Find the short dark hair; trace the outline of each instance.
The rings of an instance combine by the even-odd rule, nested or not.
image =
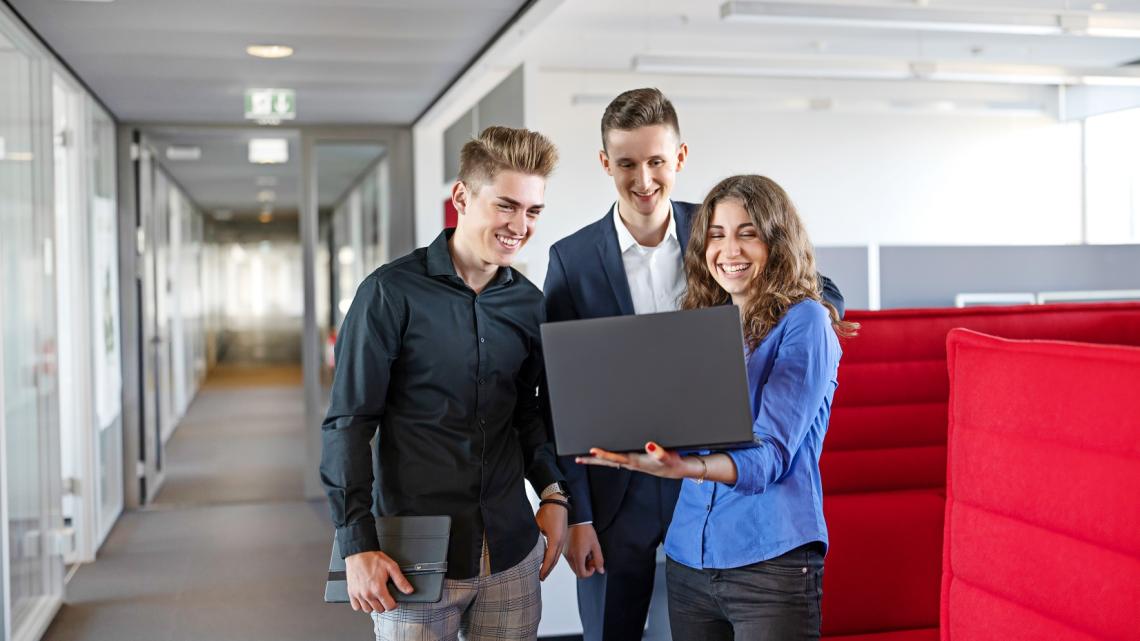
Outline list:
[[[609,131],[614,129],[626,131],[648,126],[663,125],[670,127],[679,139],[680,133],[677,115],[672,104],[658,88],[641,88],[623,92],[611,101],[605,110],[601,122],[603,150],[606,146],[606,136]]]

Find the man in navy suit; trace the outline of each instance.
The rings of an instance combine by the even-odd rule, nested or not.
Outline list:
[[[598,153],[603,169],[613,178],[618,198],[607,215],[551,246],[545,289],[548,321],[555,321],[675,311],[685,290],[683,255],[689,239],[690,222],[699,205],[669,200],[676,176],[687,160],[688,148],[680,139],[678,119],[670,102],[658,89],[637,89],[622,93],[607,106],[601,122],[603,149]],[[627,641],[641,638],[653,591],[657,549],[666,534],[680,489],[680,482],[607,467],[576,465],[571,457],[559,460],[572,495],[569,543],[564,553],[578,580],[578,603],[586,641]],[[824,297],[843,314],[843,298],[832,282],[821,276]]]

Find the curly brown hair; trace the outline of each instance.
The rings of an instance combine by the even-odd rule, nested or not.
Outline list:
[[[742,314],[745,340],[750,350],[755,349],[791,306],[805,299],[815,300],[827,307],[833,328],[840,337],[853,336],[859,327],[857,323],[843,321],[834,307],[823,299],[811,242],[793,204],[785,191],[771,179],[756,175],[738,175],[724,179],[709,192],[692,222],[692,231],[684,259],[687,282],[687,292],[682,302],[682,309],[702,308],[730,303],[730,295],[716,282],[706,263],[707,236],[714,210],[719,203],[730,200],[739,202],[748,213],[762,241],[768,246],[768,257],[762,271],[750,284],[748,299]]]

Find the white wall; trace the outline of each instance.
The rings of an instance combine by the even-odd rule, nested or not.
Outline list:
[[[866,83],[678,77],[629,74],[592,75],[539,71],[528,75],[528,127],[544,132],[558,145],[562,160],[547,189],[547,206],[535,237],[521,255],[531,279],[540,284],[545,275],[548,245],[603,215],[614,197],[612,183],[598,165],[599,121],[607,100],[624,89],[655,85],[676,100],[683,136],[690,149],[689,163],[678,178],[675,198],[699,201],[717,180],[734,173],[755,172],[770,176],[787,189],[800,210],[816,245],[913,244],[1040,244],[1080,242],[1080,124],[1060,122],[1040,111],[1035,116],[974,108],[971,113],[889,112],[864,98],[882,87],[896,96],[911,93],[969,105],[986,103],[1050,105],[1049,91],[1039,87],[975,87],[964,85],[904,87],[902,83]],[[811,97],[829,95],[835,108],[827,112],[796,108],[795,96]]]

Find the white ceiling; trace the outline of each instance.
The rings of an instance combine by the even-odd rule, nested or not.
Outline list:
[[[122,121],[241,124],[244,90],[260,86],[287,87],[297,91],[297,123],[410,123],[525,2],[521,0],[115,0],[109,3],[62,0],[8,0],[68,63]],[[587,94],[596,78],[631,72],[636,56],[706,59],[762,60],[773,65],[873,61],[1030,65],[1114,71],[1140,59],[1140,38],[1111,38],[1070,35],[1042,36],[868,28],[743,23],[721,20],[721,0],[538,0],[538,4],[553,9],[536,29],[506,37],[518,39],[514,55],[544,70],[576,72],[566,77]],[[275,168],[252,166],[245,159],[245,143],[255,130],[191,131],[184,128],[164,130],[163,141],[203,146],[203,158],[193,163],[166,163],[198,202],[206,207],[256,211],[257,175],[277,174],[277,203],[296,202],[296,143],[291,164]],[[789,0],[785,4],[826,4],[921,8],[964,8],[979,12],[1029,12],[1078,13],[1140,20],[1139,0]],[[260,60],[247,56],[245,46],[258,43],[291,45],[297,54],[286,60]],[[342,158],[345,174],[362,161],[349,152]]]
[[[115,0],[111,2],[81,2],[70,0],[8,0],[123,122],[243,123],[244,90],[259,87],[283,87],[297,90],[297,123],[409,124],[525,2],[521,0],[199,0]],[[250,44],[283,44],[295,47],[295,56],[281,60],[254,59],[244,51]]]
[[[636,56],[779,61],[929,61],[1007,65],[1054,65],[1063,67],[1117,69],[1121,65],[1140,60],[1140,38],[1111,38],[1074,35],[1016,35],[817,25],[785,25],[723,21],[720,10],[723,0],[629,0],[618,4],[610,0],[574,0],[563,3],[541,27],[541,37],[536,34],[537,45],[528,47],[524,57],[546,69],[585,72],[629,72]],[[1073,13],[1106,18],[1135,19],[1140,25],[1140,0],[867,0],[791,0],[780,3],[923,9],[966,9],[976,13]]]
[[[328,124],[410,124],[526,2],[519,0],[116,0],[109,2],[81,2],[69,0],[7,0],[110,109],[121,122],[231,125],[244,123],[244,93],[247,88],[278,87],[296,90],[297,119],[280,128],[210,128],[177,126],[146,129],[162,163],[196,203],[209,211],[230,210],[235,221],[249,220],[259,214],[258,191],[273,190],[275,219],[283,221],[295,220],[299,195],[299,143],[289,125]],[[319,199],[322,206],[331,205],[384,149],[366,145],[318,146]],[[249,138],[275,136],[290,138],[290,162],[280,165],[252,165],[246,158]],[[292,57],[279,60],[256,59],[244,51],[250,44],[284,44],[296,49]],[[202,158],[192,161],[166,161],[165,150],[169,144],[200,147]],[[276,186],[258,186],[257,178],[272,178]]]
[[[159,161],[200,206],[216,217],[219,210],[228,210],[231,218],[238,221],[253,219],[260,213],[259,192],[272,191],[274,217],[295,221],[299,203],[300,157],[299,138],[295,131],[284,129],[243,129],[188,127],[162,127],[147,130],[148,140],[159,156]],[[362,174],[385,153],[384,146],[373,143],[321,143],[316,146],[319,207],[324,208],[335,205]],[[248,143],[251,138],[280,137],[288,140],[290,158],[286,163],[267,165],[251,164],[248,160]],[[165,157],[169,146],[198,148],[202,154],[197,160],[170,160]]]

